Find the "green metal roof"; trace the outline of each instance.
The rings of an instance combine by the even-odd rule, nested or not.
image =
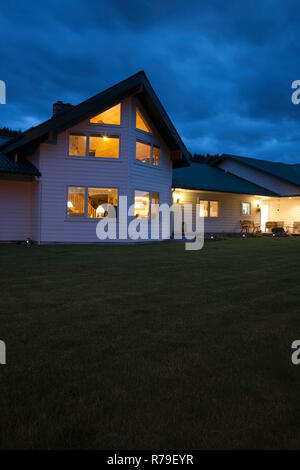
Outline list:
[[[204,163],[199,163],[191,162],[191,166],[189,167],[174,169],[173,172],[173,187],[178,188],[223,192],[271,196],[276,196],[278,195],[255,184],[249,182],[241,178],[230,173],[227,173],[223,170]]]
[[[10,158],[5,155],[0,153],[0,173],[14,174],[18,175],[35,176],[40,176],[40,173],[37,168],[28,161],[24,159],[16,161]]]
[[[235,160],[276,177],[280,179],[296,185],[300,186],[300,164],[290,164],[279,162],[273,162],[260,159],[245,157],[238,156],[227,154],[222,154],[219,160],[224,159],[230,159]]]

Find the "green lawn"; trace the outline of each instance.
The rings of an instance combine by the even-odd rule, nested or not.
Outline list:
[[[300,368],[291,364],[291,342],[300,338],[299,280],[300,239],[266,238],[260,239],[243,239],[206,243],[202,251],[185,251],[183,244],[170,243],[128,246],[0,246],[1,313],[0,338],[7,343],[7,365],[0,366],[0,448],[50,448],[147,449],[300,448]]]

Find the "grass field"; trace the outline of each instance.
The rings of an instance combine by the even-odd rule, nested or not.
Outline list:
[[[299,266],[300,254],[300,239],[243,239],[206,243],[203,251],[185,251],[183,244],[169,243],[134,246],[1,246],[0,338],[7,344],[7,364],[0,366],[0,448],[129,449],[181,449],[300,448],[300,368],[291,364],[291,342],[300,338]]]

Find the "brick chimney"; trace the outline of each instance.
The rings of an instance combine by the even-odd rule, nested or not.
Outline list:
[[[64,103],[61,101],[57,101],[57,102],[53,104],[53,116],[61,113],[73,107],[73,105],[69,103]]]

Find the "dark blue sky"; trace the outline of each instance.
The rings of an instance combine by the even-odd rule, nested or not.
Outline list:
[[[51,0],[44,2],[29,0],[0,0],[0,78],[7,84],[7,105],[0,105],[1,125],[24,129],[40,123],[51,115],[52,103],[59,99],[76,104],[140,70],[144,70],[189,150],[200,153],[230,153],[300,163],[300,105],[296,106],[291,103],[291,82],[300,78],[300,2],[279,0],[218,1],[187,1],[99,0]]]

